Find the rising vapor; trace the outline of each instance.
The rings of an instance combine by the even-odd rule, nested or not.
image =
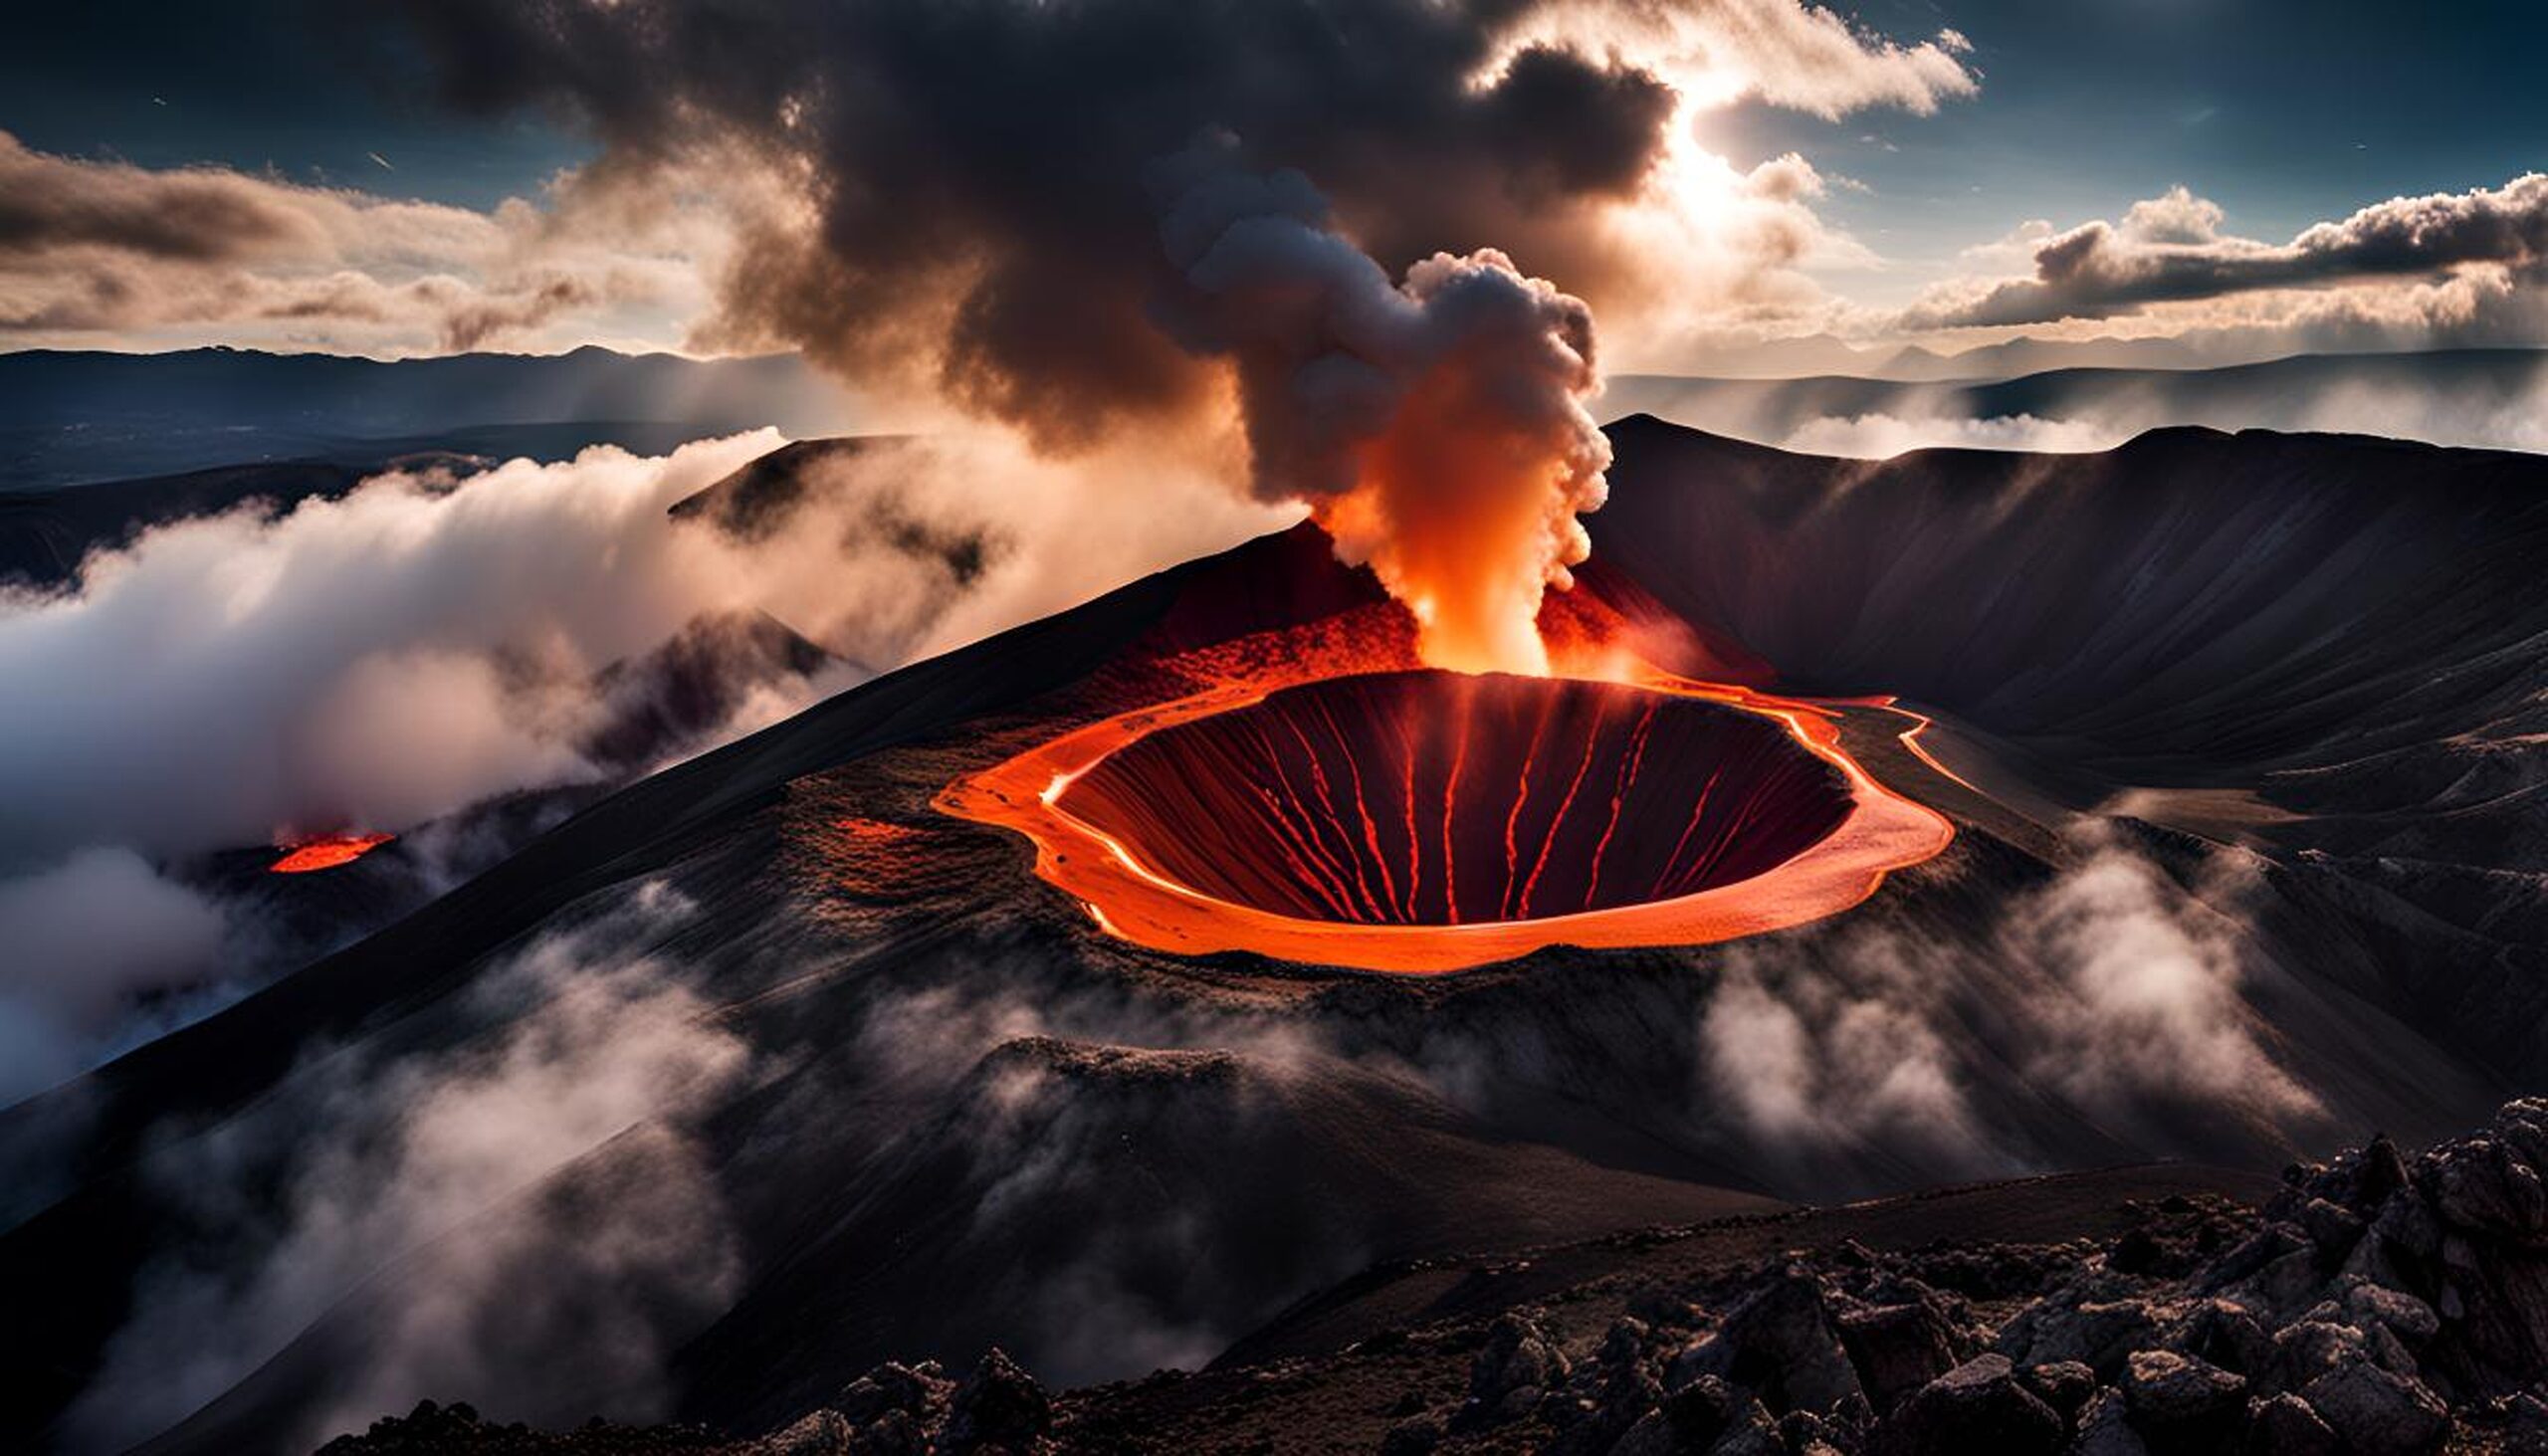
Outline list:
[[[1503,253],[1434,254],[1394,286],[1380,266],[1332,228],[1327,203],[1297,171],[1258,176],[1231,167],[1231,143],[1190,149],[1154,173],[1167,207],[1162,236],[1186,285],[1169,313],[1169,330],[1195,352],[1234,359],[1258,494],[1307,501],[1347,561],[1368,564],[1416,617],[1424,660],[1456,670],[1545,673],[1548,662],[1534,623],[1545,586],[1567,587],[1591,544],[1578,517],[1602,505],[1610,448],[1585,405],[1599,390],[1590,308],[1542,280],[1524,278]]]

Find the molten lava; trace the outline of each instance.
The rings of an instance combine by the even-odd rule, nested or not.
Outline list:
[[[270,873],[297,874],[332,869],[352,862],[395,838],[388,834],[355,834],[328,836],[296,842],[283,847],[288,851],[268,868]]]
[[[1216,899],[1286,917],[1374,926],[1523,921],[1678,898],[1756,876],[1802,852],[1848,817],[1848,780],[1771,720],[1715,703],[1616,684],[1419,671],[1331,679],[1282,690],[1253,705],[1168,727],[1130,741],[1070,780],[1053,805],[1168,878]]]
[[[1150,948],[1186,953],[1242,949],[1290,960],[1414,973],[1462,969],[1557,944],[1601,947],[1706,943],[1800,924],[1855,906],[1893,870],[1934,856],[1953,836],[1943,817],[1882,787],[1842,751],[1835,711],[1656,670],[1601,631],[1576,635],[1598,652],[1560,651],[1559,677],[1468,676],[1430,670],[1354,613],[1188,655],[1182,666],[1209,686],[1087,724],[947,789],[937,802],[951,814],[1017,829],[1036,844],[1038,875],[1080,899],[1105,931]]]

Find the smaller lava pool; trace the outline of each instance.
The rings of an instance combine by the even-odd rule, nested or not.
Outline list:
[[[1107,932],[1151,948],[1188,953],[1240,949],[1301,961],[1407,973],[1461,969],[1556,944],[1601,947],[1706,943],[1802,923],[1859,904],[1891,870],[1934,856],[1952,835],[1944,818],[1880,786],[1842,752],[1832,717],[1813,706],[1664,677],[1650,682],[1465,675],[1419,669],[1319,678],[1263,692],[1217,690],[1102,721],[1019,755],[940,796],[949,812],[1021,830],[1038,846],[1037,873],[1080,899]]]
[[[371,851],[392,841],[394,836],[383,833],[362,833],[325,836],[296,841],[282,847],[283,854],[268,867],[271,874],[308,874],[336,868],[352,863]]]

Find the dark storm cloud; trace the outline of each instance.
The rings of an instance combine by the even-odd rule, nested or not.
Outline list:
[[[2393,199],[2306,229],[2281,246],[2217,235],[2220,209],[2179,189],[2160,199],[2137,204],[2122,227],[2097,220],[2049,238],[2034,249],[2034,276],[1916,306],[1903,320],[1912,328],[2020,324],[2127,314],[2154,304],[2210,300],[2238,294],[2435,277],[2476,264],[2500,267],[2518,279],[2539,280],[2548,261],[2548,176],[2532,172],[2496,189]]]
[[[1195,403],[1207,376],[1148,319],[1168,278],[1144,170],[1211,129],[1236,133],[1250,166],[1302,168],[1331,200],[1344,227],[1391,272],[1434,251],[1498,245],[1526,269],[1594,292],[1618,265],[1581,225],[1589,209],[1633,193],[1660,155],[1674,94],[1652,74],[1569,50],[1525,48],[1498,71],[1498,40],[1528,7],[1523,0],[1354,0],[1341,4],[1130,0],[1109,5],[914,0],[850,5],[784,0],[707,7],[667,3],[513,5],[476,1],[408,7],[456,102],[478,108],[545,107],[591,129],[608,147],[606,165],[695,165],[705,155],[748,160],[777,184],[728,281],[721,339],[793,343],[858,378],[901,377],[1063,446],[1088,442],[1126,416],[1174,414]]]

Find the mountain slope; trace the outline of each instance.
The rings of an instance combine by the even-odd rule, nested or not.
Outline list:
[[[847,1361],[926,1349],[961,1364],[994,1339],[1034,1368],[1126,1375],[1206,1347],[1360,1262],[1686,1216],[1731,1191],[1793,1202],[1897,1192],[1955,1179],[2180,1155],[2256,1166],[2371,1125],[2423,1139],[2474,1121],[2538,1074],[2540,964],[2524,936],[2543,867],[2512,826],[2539,777],[2540,606],[2516,586],[2547,544],[2541,461],[2352,441],[2172,432],[2098,458],[1932,452],[1881,465],[1799,457],[1628,421],[1585,591],[1668,607],[1696,634],[1749,650],[1802,692],[1898,693],[1935,724],[1906,743],[1904,710],[1833,704],[1871,770],[1955,819],[1957,840],[1843,916],[1722,946],[1545,953],[1440,979],[1351,974],[1237,954],[1179,958],[1130,947],[1037,878],[1021,840],[930,808],[943,787],[1068,728],[1176,690],[1178,655],[1377,602],[1307,526],[1142,580],[1094,602],[887,677],[613,795],[398,926],[0,1120],[0,1146],[57,1150],[15,1172],[0,1277],[56,1317],[7,1329],[0,1439],[22,1445],[178,1428],[166,1450],[288,1448],[336,1415],[333,1395],[465,1397],[506,1418],[546,1400],[773,1423]],[[554,1155],[308,1275],[314,1212],[368,1229],[379,1210],[343,1208],[329,1158],[405,1157],[371,1192],[417,1186],[421,1108],[581,1106],[569,1088],[646,1092],[594,1115]],[[600,1371],[543,1320],[609,1288],[604,1250],[638,1261],[644,1301],[607,1307],[636,1356]],[[505,1357],[413,1374],[411,1311],[449,1308]],[[613,1219],[611,1189],[682,1192],[683,1260]],[[154,1378],[183,1408],[102,1405],[94,1391]],[[145,1334],[215,1356],[174,1387]],[[591,1038],[593,985],[650,1030]],[[249,1314],[178,1276],[192,1266],[262,1294]],[[507,1250],[499,1278],[454,1251]],[[1106,1229],[1131,1251],[1086,1256]]]

